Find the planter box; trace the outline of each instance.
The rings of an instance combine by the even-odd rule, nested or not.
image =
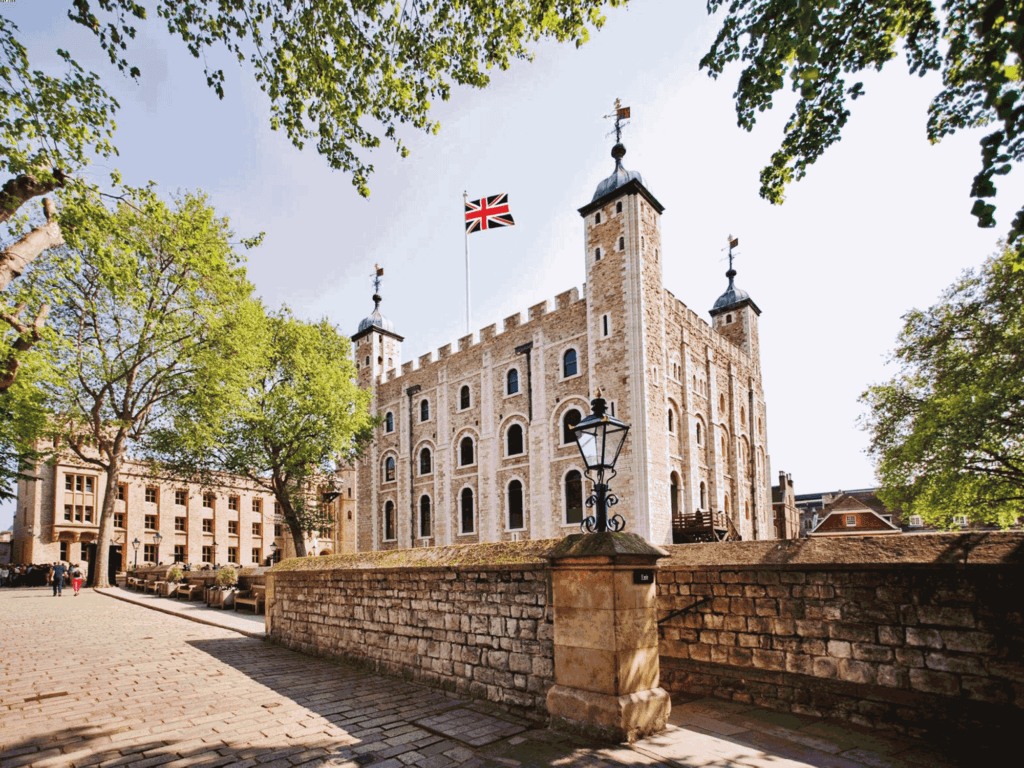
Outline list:
[[[213,607],[225,609],[233,607],[236,589],[224,590],[218,587],[211,587],[207,589],[206,598],[206,602],[209,607]]]

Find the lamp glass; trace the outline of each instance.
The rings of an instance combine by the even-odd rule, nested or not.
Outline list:
[[[608,416],[596,417],[592,415],[580,422],[574,429],[574,435],[583,460],[589,470],[604,470],[613,469],[630,427]]]

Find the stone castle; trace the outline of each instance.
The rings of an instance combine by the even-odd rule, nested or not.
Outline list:
[[[402,336],[380,311],[381,295],[352,338],[359,384],[373,391],[373,411],[384,419],[378,435],[356,467],[354,538],[358,550],[559,537],[578,531],[591,488],[569,428],[590,412],[589,400],[600,391],[612,415],[632,426],[610,484],[621,503],[613,509],[627,520],[627,529],[659,544],[678,540],[679,521],[696,513],[716,513],[727,522],[732,539],[774,539],[765,407],[759,353],[757,304],[734,284],[735,271],[729,266],[727,290],[713,303],[710,325],[663,287],[660,219],[664,209],[638,173],[624,169],[622,143],[613,147],[614,172],[599,184],[591,201],[578,210],[584,222],[584,290],[571,289],[530,308],[526,321],[518,314],[459,340],[456,351],[450,345],[402,364]]]

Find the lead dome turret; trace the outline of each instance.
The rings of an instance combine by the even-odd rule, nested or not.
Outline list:
[[[383,298],[378,294],[374,294],[372,298],[375,304],[373,312],[359,323],[358,329],[357,333],[373,328],[379,328],[389,332],[394,333],[394,324],[384,316],[380,311],[380,304]]]

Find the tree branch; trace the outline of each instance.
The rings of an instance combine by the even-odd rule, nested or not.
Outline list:
[[[26,306],[19,304],[13,314],[0,311],[0,319],[12,327],[18,335],[13,343],[6,359],[0,366],[0,391],[6,390],[14,383],[20,363],[17,355],[28,351],[41,337],[41,330],[50,311],[49,305],[43,304],[33,321],[29,324],[22,323],[18,318]]]
[[[20,240],[6,248],[0,255],[0,291],[4,290],[10,282],[22,274],[27,265],[44,251],[65,244],[59,224],[56,220],[56,206],[49,198],[44,198],[42,204],[47,223],[24,235]],[[10,216],[5,214],[0,201],[0,223]],[[0,196],[1,201],[6,193],[7,188],[13,182],[8,182]]]

